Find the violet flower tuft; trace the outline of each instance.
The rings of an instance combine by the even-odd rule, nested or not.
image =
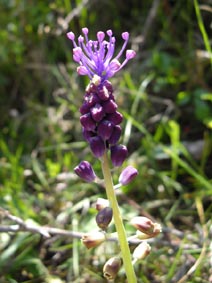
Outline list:
[[[67,36],[73,43],[74,48],[73,51],[73,59],[80,65],[77,69],[77,72],[81,75],[88,75],[91,80],[95,74],[101,78],[102,82],[113,76],[117,72],[131,59],[135,57],[136,53],[132,50],[126,50],[125,60],[121,63],[119,60],[123,53],[126,48],[129,38],[129,32],[123,32],[122,35],[124,42],[122,47],[118,54],[114,57],[115,48],[115,44],[116,40],[111,30],[109,30],[105,33],[101,31],[97,32],[97,40],[90,40],[88,37],[89,30],[86,27],[82,29],[83,37],[81,34],[78,38],[78,42],[75,41],[75,36],[73,32],[68,32]],[[108,37],[108,42],[105,38],[106,33]]]

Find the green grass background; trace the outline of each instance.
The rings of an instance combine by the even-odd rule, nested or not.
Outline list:
[[[26,221],[58,228],[83,232],[95,230],[95,202],[98,197],[105,197],[104,189],[97,185],[82,183],[73,172],[73,168],[83,159],[92,163],[97,173],[101,178],[100,164],[91,154],[81,134],[79,109],[88,80],[76,74],[76,65],[72,59],[72,45],[65,33],[71,30],[78,36],[82,27],[88,27],[92,38],[96,36],[96,31],[112,29],[117,39],[117,49],[122,45],[121,32],[130,31],[129,48],[135,49],[138,55],[111,80],[113,84],[120,112],[124,115],[122,142],[128,146],[130,156],[124,165],[134,165],[139,171],[137,179],[121,191],[126,195],[118,198],[128,234],[132,235],[135,231],[127,222],[135,215],[149,215],[163,226],[163,233],[151,243],[152,253],[135,267],[139,282],[147,283],[180,282],[196,283],[212,282],[211,244],[212,180],[212,83],[211,76],[212,56],[211,52],[212,6],[211,1],[156,0],[152,1],[59,0],[48,1],[22,0],[1,0],[0,37],[0,206]],[[23,283],[106,282],[102,275],[102,268],[106,260],[118,252],[117,245],[110,243],[88,251],[81,244],[79,240],[55,235],[49,239],[29,232],[6,233],[0,234],[0,283]],[[1,226],[15,224],[0,214]],[[121,270],[115,282],[125,282],[124,274]],[[121,169],[112,172],[116,183]],[[180,281],[188,272],[192,273],[184,281]]]

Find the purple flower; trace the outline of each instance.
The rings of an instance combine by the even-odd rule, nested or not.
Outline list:
[[[127,32],[122,33],[122,37],[124,41],[123,45],[121,49],[114,58],[115,47],[115,43],[116,39],[113,35],[112,30],[108,30],[106,33],[109,38],[107,42],[105,39],[105,33],[101,31],[97,32],[97,40],[90,40],[88,37],[89,30],[86,27],[82,29],[83,36],[79,35],[77,43],[75,40],[75,36],[73,32],[68,32],[67,37],[72,41],[74,46],[73,53],[73,59],[80,65],[77,69],[77,72],[81,75],[87,75],[92,80],[95,74],[101,78],[102,82],[113,76],[117,72],[131,59],[135,57],[136,53],[132,50],[127,50],[124,61],[121,63],[118,61],[126,48],[129,38],[129,33]]]
[[[91,150],[95,157],[99,158],[102,157],[105,151],[105,144],[101,137],[97,136],[90,138],[89,141]]]
[[[101,124],[100,122],[97,130],[98,136],[99,136],[104,140],[108,140],[110,137],[113,131],[114,125],[110,121],[104,120],[102,122],[101,120]]]
[[[96,178],[95,172],[94,171],[90,163],[86,161],[81,161],[79,165],[74,168],[75,173],[81,178],[87,182],[93,182]]]
[[[90,112],[93,119],[97,122],[101,121],[103,118],[105,114],[104,108],[99,104],[96,104],[95,106],[90,109]]]
[[[129,39],[129,33],[127,32],[122,33],[123,45],[120,51],[115,56],[115,42],[116,40],[111,30],[109,30],[105,33],[101,31],[97,32],[97,40],[90,40],[88,37],[89,29],[85,27],[82,30],[83,35],[80,35],[77,41],[73,32],[67,33],[67,37],[72,41],[74,47],[73,50],[73,58],[80,66],[76,69],[80,75],[86,75],[90,78],[90,82],[86,89],[84,97],[83,103],[79,110],[81,114],[80,120],[83,130],[83,135],[85,139],[89,144],[91,150],[95,157],[100,158],[107,150],[111,149],[111,159],[114,166],[121,166],[127,155],[127,151],[126,147],[117,144],[121,135],[121,128],[119,125],[122,121],[123,117],[121,113],[117,111],[118,105],[117,105],[114,97],[112,84],[107,80],[117,72],[131,59],[135,57],[136,53],[132,50],[126,50],[125,58],[121,63],[119,61],[125,50]],[[108,36],[108,40],[106,40],[106,36]]]
[[[122,145],[115,145],[111,147],[111,159],[113,166],[114,166],[118,167],[122,165],[127,156],[128,152],[126,146]]]
[[[108,101],[102,103],[103,107],[104,107],[104,111],[107,113],[114,113],[118,107],[114,100],[112,99],[111,99],[107,100]]]
[[[127,166],[121,173],[119,177],[119,181],[122,185],[126,185],[130,183],[138,174],[137,168],[136,170],[133,166]]]
[[[121,135],[121,128],[118,124],[117,126],[114,126],[113,129],[112,133],[109,139],[108,138],[108,143],[112,145],[115,145],[118,141]]]
[[[112,208],[108,207],[106,207],[101,210],[100,210],[96,216],[96,222],[99,228],[103,229],[101,230],[106,230],[112,219],[113,215],[113,213]]]
[[[121,123],[123,119],[123,115],[121,113],[117,111],[114,111],[116,112],[107,115],[106,119],[110,121],[115,125],[117,125]]]
[[[90,113],[86,113],[88,114],[85,114],[80,117],[80,121],[82,125],[85,129],[85,130],[90,131],[91,131],[95,130],[96,126],[96,124],[94,120],[92,118]]]

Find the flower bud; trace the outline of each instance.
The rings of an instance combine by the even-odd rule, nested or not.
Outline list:
[[[93,120],[97,122],[101,121],[105,114],[104,111],[103,107],[99,104],[96,104],[95,106],[90,109],[91,117],[92,115]]]
[[[97,131],[98,135],[99,136],[104,140],[105,140],[109,139],[113,131],[114,126],[112,122],[105,120],[104,120],[99,123]]]
[[[79,109],[81,114],[83,115],[89,113],[90,109],[89,105],[88,104],[84,102],[80,108],[81,109]]]
[[[106,80],[105,82],[104,80],[104,85],[109,92],[111,95],[113,91],[113,89],[112,85],[110,81]]]
[[[84,101],[88,104],[88,108],[89,106],[90,108],[94,106],[96,104],[100,102],[100,100],[98,96],[94,93],[86,93],[84,100],[86,100]]]
[[[139,217],[134,217],[130,222],[133,226],[141,232],[142,233],[138,233],[139,240],[140,239],[145,239],[149,238],[154,237],[160,233],[161,231],[161,225],[157,223],[155,223],[150,219],[146,217],[138,216]]]
[[[92,182],[96,179],[96,175],[90,163],[86,161],[81,161],[79,165],[74,168],[75,173],[81,178],[87,182]]]
[[[109,202],[108,199],[100,198],[98,198],[96,202],[96,210],[100,211],[101,210],[104,208],[109,206]]]
[[[114,124],[115,125],[117,125],[121,123],[123,119],[123,116],[120,112],[116,111],[115,112],[107,115],[107,120],[108,120]]]
[[[108,226],[112,219],[113,213],[112,209],[110,207],[106,207],[101,210],[100,210],[96,216],[96,222],[100,229],[101,228],[102,230],[106,230]]]
[[[105,278],[110,281],[110,280],[114,280],[117,275],[120,268],[121,268],[122,262],[120,258],[118,257],[113,257],[109,259],[105,264],[103,268],[103,273]]]
[[[151,248],[149,244],[147,242],[143,241],[142,243],[137,246],[133,252],[132,257],[133,255],[133,259],[140,260],[141,260],[147,257],[149,254],[151,250]]]
[[[89,139],[89,141],[91,150],[95,157],[99,158],[104,154],[105,150],[105,144],[104,142],[100,137],[96,136]]]
[[[103,101],[105,101],[109,99],[110,95],[108,90],[104,85],[103,88],[99,90],[97,94],[98,94],[99,98]]]
[[[82,242],[88,249],[96,247],[101,244],[101,243],[105,241],[105,234],[102,232],[98,232],[98,231],[96,232],[92,232],[84,234],[81,239]]]
[[[106,102],[102,103],[104,110],[106,113],[114,113],[118,107],[116,103],[111,99],[107,100]]]
[[[90,131],[94,131],[96,127],[96,123],[92,118],[90,113],[85,113],[87,114],[82,115],[80,118],[81,125],[86,129],[84,130]]]
[[[95,133],[91,131],[87,131],[83,126],[82,130],[82,134],[85,140],[89,142],[90,138],[94,137],[95,135]]]
[[[91,92],[95,93],[97,91],[98,87],[98,85],[96,85],[94,81],[93,81],[89,83],[86,88],[86,92],[89,93],[93,93]],[[99,78],[100,80],[102,79],[100,78]],[[95,78],[95,75],[94,76]]]
[[[113,127],[113,130],[111,135],[109,139],[108,138],[108,143],[114,145],[117,143],[120,138],[121,134],[121,127],[118,125],[117,125]]]
[[[122,165],[127,156],[128,152],[126,146],[122,145],[116,145],[111,147],[111,159],[113,166],[117,166],[118,167]]]
[[[119,181],[122,185],[126,185],[130,183],[138,174],[137,168],[136,170],[135,168],[131,166],[127,166],[121,173],[119,177]]]

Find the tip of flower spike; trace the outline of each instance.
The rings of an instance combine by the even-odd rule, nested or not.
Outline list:
[[[129,39],[129,32],[122,32],[122,38],[124,41],[123,45],[121,49],[115,57],[115,44],[116,40],[113,35],[112,30],[107,30],[106,33],[101,31],[97,32],[97,40],[89,40],[88,35],[89,31],[87,27],[81,29],[83,34],[78,37],[78,45],[75,41],[75,36],[73,32],[67,33],[67,37],[73,42],[74,48],[81,48],[82,53],[80,57],[78,53],[74,56],[74,60],[79,63],[78,73],[81,75],[88,75],[91,80],[96,75],[101,78],[101,82],[105,81],[112,76],[126,65],[129,59],[132,59],[135,55],[135,51],[127,51],[125,60],[121,63],[119,59],[123,53],[126,48],[127,43]],[[106,34],[110,39],[104,39]]]
[[[78,38],[78,42],[83,43],[84,39],[83,36],[80,35]]]
[[[133,50],[127,50],[126,53],[126,57],[128,60],[134,58],[136,56],[136,52]]]
[[[80,61],[82,54],[82,49],[79,47],[77,47],[73,49],[73,57],[74,61],[79,62],[80,62]]]
[[[112,30],[107,30],[107,34],[109,37],[112,36],[113,32],[112,34]]]
[[[67,35],[68,38],[73,41],[75,38],[75,36],[73,32],[68,32]]]
[[[89,31],[87,27],[83,27],[85,28],[82,28],[82,31],[84,35],[86,35],[90,32]]]
[[[89,75],[89,73],[86,67],[82,66],[78,66],[80,67],[77,67],[77,73],[80,75]]]
[[[129,38],[129,33],[128,32],[124,32],[123,34],[122,32],[122,37],[126,42]]]
[[[100,31],[97,33],[97,38],[99,42],[102,42],[104,40],[105,34],[104,32]]]

